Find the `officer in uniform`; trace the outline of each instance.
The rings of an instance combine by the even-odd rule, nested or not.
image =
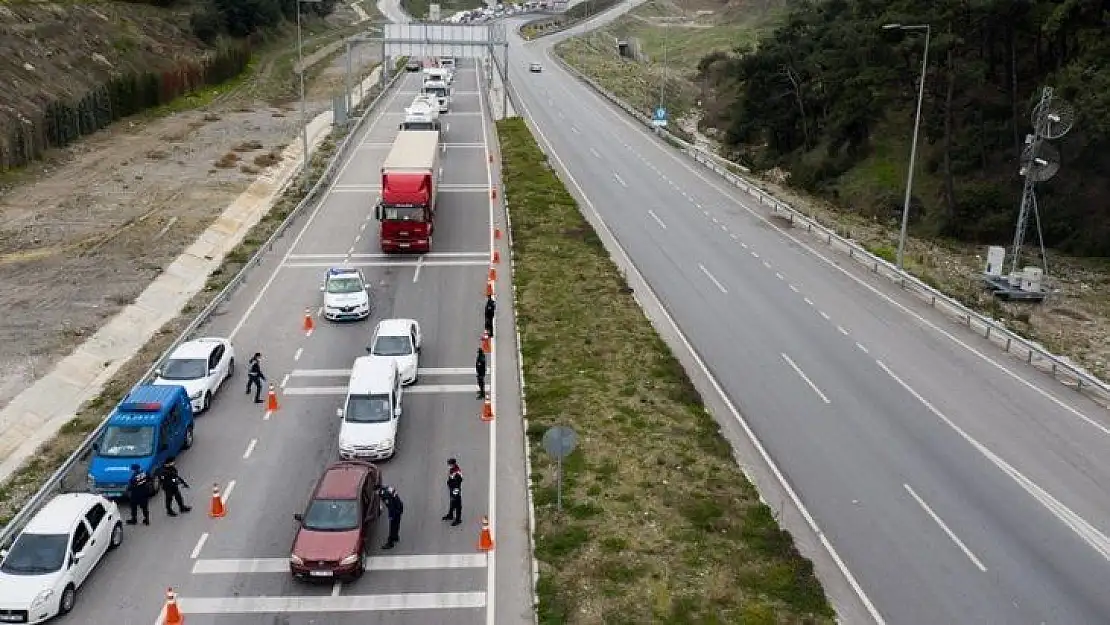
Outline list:
[[[403,503],[396,491],[394,487],[383,487],[380,492],[382,500],[387,510],[389,525],[389,531],[387,541],[381,548],[384,550],[392,549],[395,544],[399,542],[399,529],[402,513],[403,515]]]
[[[485,399],[486,358],[485,353],[479,345],[477,352],[475,364],[477,384],[478,388],[476,397],[479,399]]]
[[[167,515],[173,517],[178,515],[172,510],[172,504],[175,499],[182,513],[190,512],[192,508],[184,503],[180,487],[189,488],[191,487],[179,473],[175,463],[175,457],[169,457],[157,475],[164,494],[166,511]]]
[[[247,380],[246,393],[249,395],[253,386],[255,393],[254,403],[264,403],[261,398],[262,388],[262,383],[266,378],[261,369],[261,361],[262,357],[261,353],[255,353],[250,360]]]
[[[130,519],[125,522],[130,525],[137,524],[137,511],[141,508],[143,516],[142,524],[149,525],[149,500],[151,496],[151,482],[149,477],[138,464],[131,464],[131,474],[126,491],[130,508]]]
[[[496,303],[492,295],[488,296],[484,311],[485,325],[485,330],[491,338],[494,336],[494,320],[496,308]]]
[[[449,472],[447,482],[449,497],[449,510],[441,519],[445,521],[452,521],[451,526],[457,526],[461,524],[462,504],[461,486],[463,481],[463,476],[455,458],[448,459]]]

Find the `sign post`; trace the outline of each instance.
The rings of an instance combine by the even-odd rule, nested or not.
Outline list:
[[[577,438],[576,433],[573,429],[563,426],[554,426],[545,432],[542,441],[543,446],[546,451],[557,459],[557,511],[561,513],[562,509],[562,499],[561,495],[562,485],[562,466],[564,458],[572,453],[576,446]]]

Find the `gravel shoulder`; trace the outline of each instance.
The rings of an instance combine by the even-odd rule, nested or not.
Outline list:
[[[204,105],[193,109],[161,112],[127,119],[79,142],[0,188],[0,305],[8,313],[0,321],[0,407],[4,406],[133,299],[217,217],[298,134],[299,113],[291,68],[296,54],[294,39],[260,52],[250,74],[217,91],[199,96]],[[307,106],[310,118],[331,107],[332,97],[342,92],[346,66],[341,45],[334,51],[321,49],[332,40],[355,31],[356,11],[342,3],[333,15],[306,36],[307,61],[318,61],[308,71]],[[368,74],[378,61],[370,45],[354,56],[353,69],[359,78]],[[361,5],[372,18],[378,15],[371,3]]]

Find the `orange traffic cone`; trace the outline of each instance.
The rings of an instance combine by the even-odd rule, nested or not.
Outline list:
[[[495,281],[497,276],[495,267],[491,266],[489,269],[488,276],[488,280],[491,281]]]
[[[484,402],[482,411],[481,416],[481,421],[488,422],[494,420],[494,416],[492,407],[492,403],[490,399],[486,398]]]
[[[488,332],[483,332],[481,339],[481,348],[483,352],[487,353],[487,354],[491,352],[491,338]]]
[[[184,621],[176,602],[176,594],[171,587],[166,590],[164,625],[181,625]]]
[[[479,551],[487,552],[494,550],[494,545],[489,524],[488,517],[482,517],[482,526],[480,532],[478,546]]]
[[[269,386],[267,401],[267,411],[272,412],[278,411],[279,407],[274,386],[275,385],[271,384]]]
[[[492,259],[492,263],[495,264],[499,264],[500,260],[500,255],[498,250],[494,250],[493,252]]]
[[[226,512],[219,488],[219,484],[213,484],[213,488],[209,516],[212,518],[222,518],[226,516]]]
[[[500,240],[502,236],[502,234],[500,228],[495,228],[494,233],[494,237],[495,239]]]
[[[314,328],[314,322],[311,310],[310,308],[306,308],[305,311],[303,323],[303,328],[306,333],[311,333]]]
[[[494,281],[487,281],[485,292],[487,297],[491,297],[494,293]]]

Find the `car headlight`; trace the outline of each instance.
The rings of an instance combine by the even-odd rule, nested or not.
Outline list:
[[[302,559],[298,556],[295,554],[291,554],[290,558],[290,562],[293,564],[298,565],[303,565],[304,563]]]
[[[190,399],[195,400],[200,399],[203,393],[203,391],[198,391],[189,395]]]
[[[32,608],[37,607],[42,605],[48,601],[52,598],[54,594],[54,590],[50,589],[47,589],[42,591],[37,594],[32,602]]]
[[[353,564],[358,561],[360,555],[356,554],[352,554],[340,560],[340,566],[348,566]]]

